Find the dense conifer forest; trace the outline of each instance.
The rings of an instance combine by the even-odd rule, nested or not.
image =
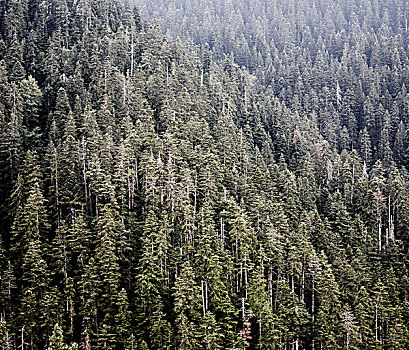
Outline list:
[[[404,0],[206,0],[0,0],[0,348],[4,350],[256,349],[311,350],[337,349],[406,350],[409,346],[409,4]]]

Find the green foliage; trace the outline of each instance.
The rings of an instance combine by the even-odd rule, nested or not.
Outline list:
[[[174,310],[176,318],[175,320],[176,326],[176,341],[177,339],[179,349],[194,349],[198,347],[200,343],[199,336],[200,304],[200,294],[199,287],[196,285],[194,273],[192,267],[187,263],[186,263],[175,283],[173,296],[175,300],[175,305]],[[211,336],[206,340],[211,342]],[[205,333],[205,338],[209,337],[209,335]]]
[[[142,13],[128,1],[111,0],[45,1],[0,1],[0,259],[0,346],[5,349],[78,349],[77,343],[84,349],[298,349],[407,349],[409,278],[408,132],[409,115],[407,22],[408,8],[404,1],[287,1],[219,2],[136,0]],[[156,11],[162,18],[148,19]]]
[[[61,327],[60,327],[58,323],[56,323],[53,329],[53,332],[50,338],[49,343],[47,350],[78,350],[78,346],[75,342],[69,346],[64,343],[63,335],[63,331]]]

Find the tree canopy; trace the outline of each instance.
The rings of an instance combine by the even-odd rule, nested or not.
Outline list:
[[[312,0],[290,1],[179,1],[59,0],[52,1],[0,1],[0,165],[0,348],[5,349],[317,349],[407,349],[409,345],[409,206],[408,169],[409,77],[408,6],[405,1]]]

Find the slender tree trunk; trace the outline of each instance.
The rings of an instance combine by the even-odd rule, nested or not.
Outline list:
[[[378,303],[376,303],[375,308],[375,338],[377,342],[378,340]]]
[[[203,279],[201,282],[201,286],[202,300],[203,312],[203,316],[207,315],[206,314],[205,301],[204,283]]]
[[[301,285],[300,300],[302,302],[304,302],[305,284],[305,275],[304,266],[303,264],[302,271],[302,281]]]
[[[378,233],[379,247],[379,251],[383,250],[382,249],[382,241],[381,224],[381,218],[379,215],[378,222]]]
[[[206,276],[205,287],[205,296],[206,300],[205,298],[206,302],[206,312],[208,309],[208,286],[207,282],[208,278]]]
[[[225,240],[225,226],[224,219],[222,216],[220,219],[220,225],[221,235],[222,249],[224,252]]]
[[[131,61],[130,76],[132,80],[133,75],[134,59],[134,47],[133,38],[133,34],[132,32],[131,41]]]
[[[270,264],[269,268],[268,277],[268,293],[270,301],[270,305],[271,309],[273,309],[273,305],[272,288],[272,269]]]
[[[294,268],[292,265],[291,270],[292,270],[291,273],[291,287],[293,294],[295,290],[294,276],[294,272],[293,274]]]
[[[25,325],[24,325],[21,330],[21,349],[24,350],[25,341],[24,340],[24,335]]]
[[[389,194],[388,199],[388,237],[389,235],[388,239],[390,236],[392,231],[392,227],[391,212],[391,198]]]
[[[315,282],[313,277],[312,282],[312,291],[311,304],[312,322],[312,330],[314,334],[315,324]],[[313,338],[312,343],[312,349],[315,350],[315,341]]]
[[[260,312],[259,319],[259,342],[261,345],[262,337],[262,317]]]
[[[88,203],[88,191],[87,184],[86,167],[86,161],[85,157],[86,153],[85,146],[85,138],[86,137],[82,136],[82,152],[83,174],[84,190],[85,200],[86,206]]]
[[[244,271],[244,275],[245,279],[244,277],[245,289],[245,296],[247,300],[247,289],[248,281],[247,262],[246,258],[247,260],[247,256],[245,253],[244,263],[245,261]]]

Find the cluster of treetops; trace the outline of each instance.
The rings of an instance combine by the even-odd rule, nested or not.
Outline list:
[[[409,65],[408,4],[403,0],[337,0],[245,1],[136,0],[138,8],[124,0],[0,0],[0,348],[6,350],[121,349],[343,349],[404,350],[409,348],[409,194],[408,181]],[[164,17],[147,21],[154,10]]]

